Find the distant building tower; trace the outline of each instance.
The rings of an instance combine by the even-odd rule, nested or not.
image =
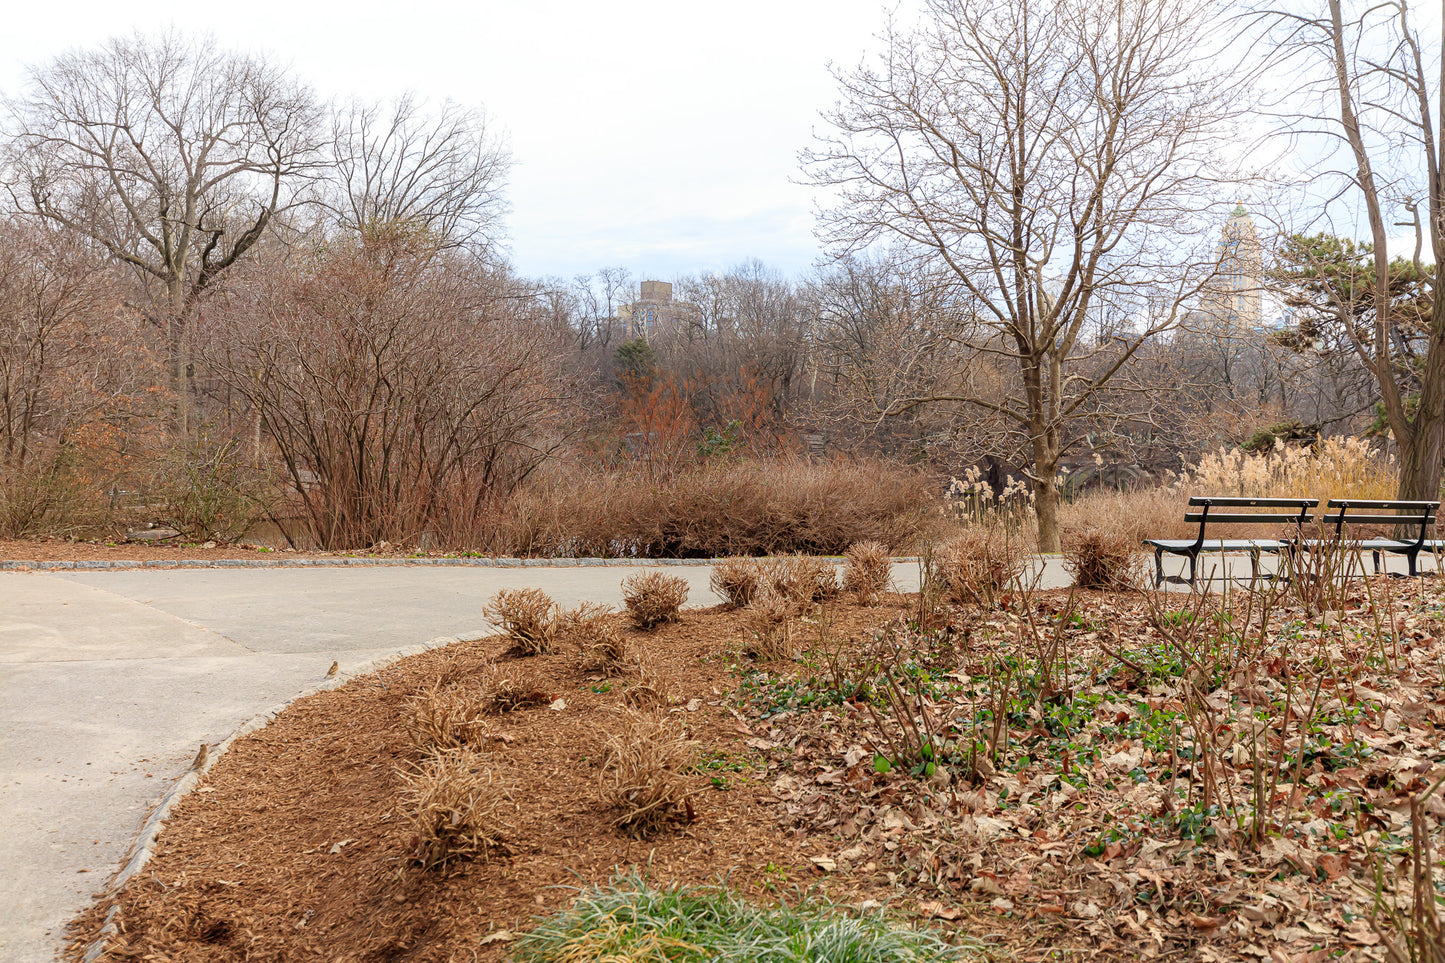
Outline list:
[[[1251,329],[1261,324],[1261,293],[1263,285],[1263,253],[1252,219],[1240,202],[1235,208],[1224,225],[1216,252],[1216,272],[1205,286],[1201,303],[1202,312],[1214,320],[1236,328]]]
[[[642,338],[648,340],[665,333],[682,324],[688,323],[700,315],[699,309],[693,304],[673,300],[672,291],[673,285],[669,282],[648,280],[640,282],[640,299],[633,303],[620,306],[616,316],[617,326],[624,339]]]

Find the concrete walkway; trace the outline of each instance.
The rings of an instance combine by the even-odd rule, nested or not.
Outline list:
[[[0,929],[0,962],[46,963],[55,957],[65,923],[85,908],[122,864],[149,814],[188,769],[201,742],[216,746],[249,720],[322,682],[334,659],[345,676],[441,637],[476,637],[492,630],[480,612],[485,601],[503,587],[540,587],[563,606],[585,601],[620,603],[620,580],[643,569],[623,566],[514,567],[463,565],[321,567],[313,564],[293,567],[0,571]],[[689,579],[692,605],[715,605],[706,565],[678,565],[665,569]],[[1056,557],[1037,561],[1044,586],[1068,585],[1068,577]],[[898,563],[894,580],[904,592],[917,587],[917,564]]]

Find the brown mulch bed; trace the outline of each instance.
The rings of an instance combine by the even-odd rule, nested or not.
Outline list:
[[[631,868],[666,883],[728,883],[758,896],[810,882],[821,873],[807,857],[822,852],[803,830],[780,829],[774,793],[756,778],[759,755],[743,746],[750,734],[730,707],[743,635],[737,612],[692,609],[650,634],[626,629],[627,645],[654,670],[673,703],[663,712],[697,742],[704,769],[695,775],[694,820],[649,839],[637,838],[615,828],[598,792],[605,733],[616,727],[630,679],[583,671],[576,652],[513,658],[496,637],[431,651],[298,702],[263,730],[237,741],[172,813],[152,861],[113,899],[102,900],[73,925],[70,959],[79,959],[115,903],[120,931],[109,960],[501,960],[504,943],[479,944],[489,932],[524,929],[535,916],[563,907],[582,883],[602,883]],[[420,759],[402,727],[407,702],[437,684],[461,685],[499,665],[566,706],[520,709],[495,717],[506,740],[492,742],[487,755],[512,796],[506,853],[428,873],[409,862],[397,812],[399,769]],[[859,633],[896,613],[903,603],[897,597],[874,608],[840,605],[834,629]]]
[[[1375,579],[1319,599],[1307,584],[1228,597],[1136,592],[1007,592],[991,607],[940,608],[927,632],[907,623],[918,597],[889,596],[872,609],[841,602],[792,625],[806,652],[798,660],[759,664],[749,659],[743,615],[721,608],[691,611],[651,635],[627,630],[628,644],[672,698],[662,715],[698,743],[690,817],[645,840],[618,831],[599,794],[604,743],[638,674],[608,678],[582,669],[577,652],[513,659],[495,638],[430,652],[298,703],[266,729],[238,742],[176,811],[147,869],[74,923],[70,959],[78,959],[114,904],[120,929],[113,960],[499,960],[507,954],[500,938],[565,905],[577,889],[634,870],[657,885],[726,883],[756,900],[821,892],[844,903],[886,902],[892,912],[988,941],[991,954],[1016,959],[1254,959],[1299,963],[1384,959],[1389,927],[1369,920],[1378,885],[1408,913],[1412,845],[1445,845],[1445,798],[1430,789],[1445,779],[1445,582]],[[426,873],[411,862],[398,811],[399,770],[420,758],[403,729],[407,702],[439,684],[464,686],[502,668],[541,693],[538,706],[498,716],[487,750],[493,773],[512,791],[504,853]],[[909,726],[933,732],[936,766],[906,755]],[[884,685],[895,684],[904,709],[890,711]]]

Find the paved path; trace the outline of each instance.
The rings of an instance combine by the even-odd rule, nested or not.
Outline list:
[[[320,683],[334,659],[347,674],[441,636],[474,637],[491,630],[480,612],[484,601],[502,587],[540,586],[565,606],[584,601],[619,602],[620,579],[641,569],[610,565],[557,567],[416,566],[0,571],[0,963],[49,963],[60,944],[61,926],[85,907],[121,864],[149,813],[188,768],[200,743],[217,744],[259,714]],[[667,569],[688,578],[694,605],[716,604],[706,566],[675,566]],[[1068,584],[1057,558],[1041,561],[1045,586]],[[894,572],[900,590],[916,589],[917,565],[900,562]]]

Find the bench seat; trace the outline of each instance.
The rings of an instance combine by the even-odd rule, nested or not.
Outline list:
[[[1188,506],[1202,510],[1185,514],[1185,523],[1198,523],[1198,535],[1192,539],[1145,539],[1143,543],[1155,549],[1155,587],[1166,583],[1195,585],[1197,576],[1197,559],[1202,552],[1246,552],[1251,560],[1251,579],[1284,577],[1288,574],[1260,575],[1258,558],[1264,553],[1292,555],[1303,526],[1312,520],[1313,500],[1306,498],[1264,498],[1220,496],[1193,496],[1188,501]],[[1290,524],[1296,533],[1294,539],[1278,538],[1205,538],[1207,525],[1250,524]],[[1162,555],[1183,555],[1188,560],[1188,577],[1165,576],[1162,565]],[[1267,509],[1263,512],[1231,512],[1230,509]]]
[[[1418,555],[1423,551],[1435,552],[1445,546],[1445,540],[1424,538],[1434,521],[1440,502],[1425,501],[1332,499],[1327,502],[1327,513],[1323,519],[1327,527],[1333,524],[1334,532],[1333,538],[1301,540],[1300,548],[1307,552],[1316,552],[1344,545],[1371,553],[1375,574],[1382,571],[1382,554],[1406,555],[1410,577],[1418,575]],[[1419,525],[1418,534],[1416,538],[1367,538],[1357,541],[1348,540],[1347,524],[1395,525],[1400,528]],[[1360,510],[1376,514],[1359,514]]]
[[[1184,554],[1198,546],[1197,550],[1201,552],[1230,552],[1249,551],[1276,552],[1288,550],[1291,542],[1281,539],[1209,539],[1197,543],[1195,539],[1146,539],[1144,543],[1174,554]]]

